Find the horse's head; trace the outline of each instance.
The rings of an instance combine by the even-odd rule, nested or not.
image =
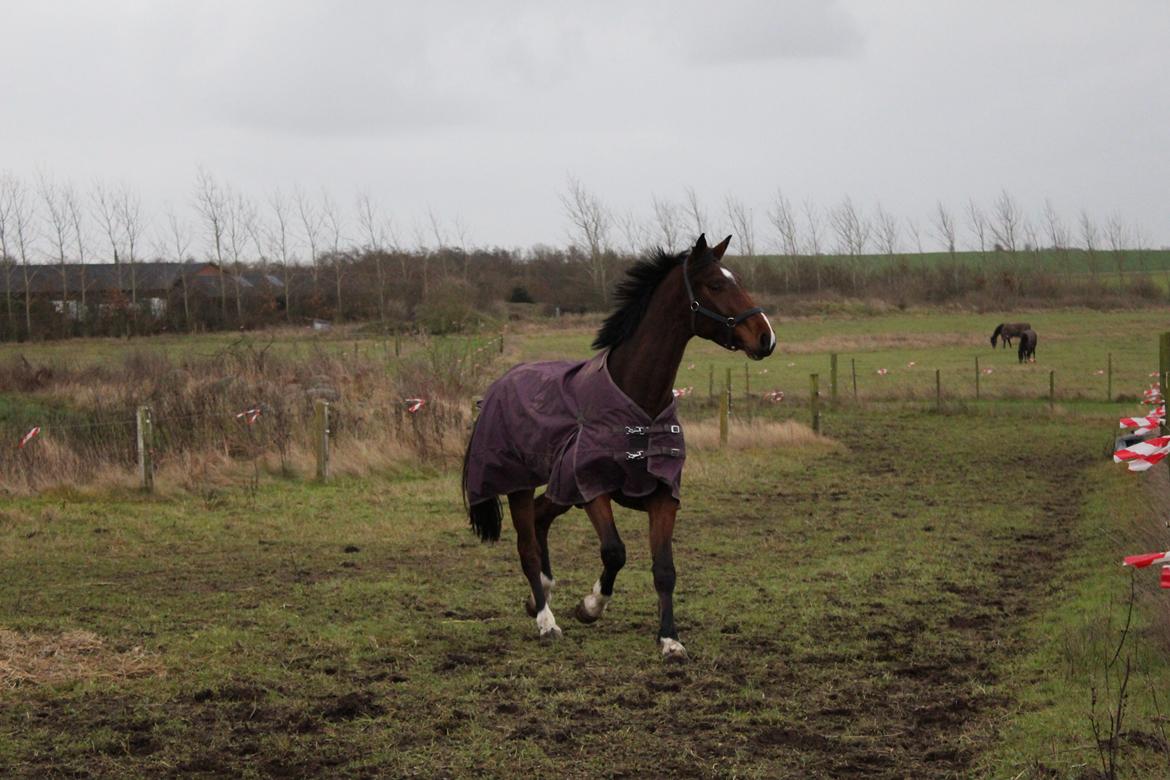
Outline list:
[[[731,235],[714,247],[708,247],[704,234],[700,236],[684,262],[683,270],[691,311],[692,328],[695,334],[731,349],[741,349],[752,359],[759,360],[769,356],[776,346],[775,334],[766,316],[744,288],[740,279],[720,263],[731,240]]]

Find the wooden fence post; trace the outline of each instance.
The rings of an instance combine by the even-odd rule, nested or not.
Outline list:
[[[744,363],[744,370],[745,379],[744,388],[744,397],[745,405],[747,404],[750,398],[750,373],[748,364]]]
[[[499,336],[499,343],[498,350],[501,355],[504,351],[504,341],[505,339],[503,331]]]
[[[856,404],[858,399],[857,380],[857,375],[855,361],[856,360],[851,358],[851,366],[852,382],[853,398]]]
[[[726,368],[725,381],[725,391],[728,401],[729,410],[730,410],[732,397],[732,371],[731,367]]]
[[[329,475],[330,437],[329,422],[329,403],[322,399],[316,399],[314,406],[314,429],[317,469],[317,479],[322,482],[327,481]]]
[[[1111,351],[1108,355],[1107,380],[1107,401],[1113,401],[1112,386],[1112,377],[1113,373],[1112,364],[1112,354]]]
[[[1055,399],[1055,371],[1050,369],[1049,384],[1049,402],[1050,410],[1054,409]]]
[[[815,433],[820,433],[821,427],[819,395],[819,375],[814,373],[810,375],[810,407],[812,422],[812,428]]]
[[[141,487],[147,492],[153,492],[154,485],[153,476],[154,469],[153,460],[153,451],[154,445],[152,412],[149,406],[139,406],[137,412],[137,437],[138,465]]]
[[[936,368],[936,410],[941,410],[941,370]]]
[[[714,368],[713,364],[709,364],[709,398],[714,399]]]
[[[396,358],[400,357],[401,351],[401,333],[396,331],[395,336],[395,356]]]
[[[830,394],[832,407],[836,407],[838,400],[838,357],[837,353],[830,353]]]
[[[975,398],[978,402],[980,398],[980,372],[979,357],[975,356]]]
[[[719,433],[720,441],[720,447],[725,448],[728,443],[730,400],[730,389],[728,388],[721,394],[720,401]]]

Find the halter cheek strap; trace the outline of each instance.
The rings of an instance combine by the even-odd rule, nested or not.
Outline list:
[[[688,264],[690,256],[689,252],[683,263],[683,275],[687,296],[690,302],[692,333],[697,333],[695,326],[695,314],[701,314],[722,324],[726,327],[726,341],[715,340],[721,346],[735,352],[737,348],[732,341],[732,333],[735,327],[749,318],[757,314],[763,314],[763,307],[753,307],[734,316],[726,316],[702,306],[695,295],[689,279]]]

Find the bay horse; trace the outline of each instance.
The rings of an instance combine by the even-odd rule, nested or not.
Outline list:
[[[997,337],[1002,338],[1002,347],[1006,348],[1011,346],[1011,339],[1020,336],[1031,327],[1029,323],[1001,323],[995,329],[991,337],[991,345],[995,348],[997,341]]]
[[[720,264],[732,236],[710,248],[702,234],[691,249],[677,255],[660,252],[633,265],[615,289],[616,309],[607,317],[593,341],[594,357],[582,362],[556,361],[518,365],[492,384],[486,392],[464,457],[462,488],[472,528],[484,542],[499,540],[503,518],[499,495],[507,495],[521,566],[530,590],[526,606],[543,640],[562,636],[549,603],[554,584],[547,535],[554,520],[574,506],[583,507],[599,538],[602,573],[592,589],[577,605],[573,615],[584,624],[599,620],[613,594],[616,576],[625,563],[626,551],[614,520],[612,503],[648,513],[653,582],[658,598],[658,646],[663,660],[682,661],[688,656],[675,627],[672,600],[676,579],[672,548],[685,446],[672,389],[686,346],[694,335],[759,360],[772,354],[777,339],[766,315],[744,288],[739,277]]]
[[[1026,328],[1020,335],[1020,340],[1018,348],[1018,359],[1019,363],[1030,362],[1035,362],[1035,355],[1038,337],[1035,331],[1030,328]]]

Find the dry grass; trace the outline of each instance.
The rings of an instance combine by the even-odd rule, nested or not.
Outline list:
[[[163,666],[139,646],[120,651],[109,648],[99,636],[89,631],[77,630],[56,634],[19,633],[0,627],[0,689],[11,689],[32,685],[52,685],[75,681],[114,680],[148,676],[160,676],[164,674]]]
[[[737,451],[754,450],[796,449],[809,447],[842,448],[840,444],[834,440],[816,433],[808,426],[793,420],[746,422],[732,419],[728,433],[728,449]],[[686,423],[684,431],[688,450],[699,451],[720,451],[720,431],[717,419]]]
[[[159,353],[132,352],[108,365],[56,364],[50,372],[21,364],[20,389],[10,388],[19,405],[0,429],[0,441],[17,441],[32,424],[44,426],[41,434],[23,449],[0,446],[0,494],[28,494],[59,485],[119,487],[134,483],[136,464],[136,408],[149,405],[155,422],[154,458],[157,481],[197,492],[250,478],[260,471],[310,475],[315,469],[313,442],[314,403],[320,398],[330,402],[332,470],[335,474],[363,474],[405,463],[445,462],[461,455],[470,418],[472,392],[484,384],[496,352],[425,340],[421,348],[393,363],[375,357],[328,352],[314,343],[306,356],[278,355],[245,343],[208,356],[172,358]],[[236,414],[257,407],[263,411],[255,426],[244,423]],[[409,414],[404,399],[420,397],[428,402],[418,414]]]

